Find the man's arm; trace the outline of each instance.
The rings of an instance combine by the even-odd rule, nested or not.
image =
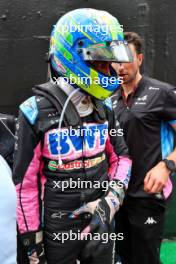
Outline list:
[[[34,231],[38,230],[40,223],[39,209],[38,190],[38,175],[40,163],[40,142],[30,124],[21,111],[18,119],[16,137],[14,158],[13,179],[16,186],[17,198],[17,221],[20,233],[26,233],[24,232]]]
[[[162,191],[168,180],[171,172],[170,171],[166,166],[166,164],[162,161],[161,161],[147,173],[145,178],[144,181],[144,190],[149,193],[157,193]],[[172,160],[176,163],[176,147],[167,157],[167,159]],[[176,132],[176,124],[171,124],[171,125],[175,132]]]
[[[38,113],[36,104],[35,97],[32,97],[32,99],[29,99],[24,103],[20,106],[20,112],[17,125],[15,148],[14,159],[13,180],[16,186],[17,200],[17,220],[19,233],[19,237],[22,243],[25,248],[28,255],[30,264],[36,262],[34,263],[45,264],[45,259],[43,247],[43,234],[41,228],[40,206],[39,187],[39,179],[38,177],[40,169],[41,161],[41,141],[39,133],[35,128],[35,121]]]

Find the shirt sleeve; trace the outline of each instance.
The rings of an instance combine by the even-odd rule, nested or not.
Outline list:
[[[176,124],[176,87],[171,87],[169,86],[166,90],[165,88],[165,93],[163,105],[162,117],[164,121],[168,121],[171,124]]]

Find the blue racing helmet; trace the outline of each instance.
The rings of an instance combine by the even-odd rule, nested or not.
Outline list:
[[[51,72],[54,72],[55,77],[60,76],[67,78],[68,82],[74,81],[75,86],[80,88],[89,94],[99,99],[103,100],[110,96],[119,86],[119,81],[117,76],[109,76],[97,70],[96,69],[91,62],[96,61],[123,62],[130,62],[132,58],[127,42],[124,41],[123,33],[123,29],[118,20],[107,12],[88,8],[81,9],[77,9],[67,13],[58,20],[51,34],[49,55]]]

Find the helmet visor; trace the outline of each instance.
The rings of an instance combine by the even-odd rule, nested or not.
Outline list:
[[[80,49],[82,50],[83,59],[86,61],[108,61],[121,63],[125,63],[132,62],[133,60],[132,54],[127,42],[125,41],[113,41],[109,42],[105,42],[89,46],[89,47]]]

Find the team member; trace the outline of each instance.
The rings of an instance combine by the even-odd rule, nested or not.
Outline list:
[[[176,171],[176,149],[174,149],[174,135],[176,128],[176,91],[175,87],[163,82],[147,77],[141,75],[140,68],[143,60],[142,43],[140,36],[133,32],[127,32],[124,36],[130,46],[133,56],[133,62],[125,64],[123,63],[117,64],[113,62],[113,67],[123,79],[123,83],[121,88],[113,98],[113,103],[116,117],[124,131],[124,135],[131,156],[133,161],[131,178],[127,194],[122,207],[116,215],[116,232],[124,232],[124,240],[117,243],[117,251],[121,258],[123,264],[139,264],[144,263],[159,264],[160,247],[162,236],[165,205],[165,201],[171,193],[172,185],[169,177],[171,173]]]
[[[14,177],[18,198],[18,223],[21,239],[28,252],[30,263],[64,264],[74,264],[79,257],[81,263],[107,263],[113,263],[113,243],[110,239],[103,254],[101,248],[103,248],[102,240],[93,243],[78,239],[74,240],[68,239],[62,244],[63,234],[70,234],[70,230],[77,234],[81,231],[101,234],[111,232],[111,225],[113,217],[123,200],[129,181],[131,161],[128,156],[128,150],[121,134],[117,136],[110,135],[111,129],[116,130],[113,112],[102,102],[119,86],[119,81],[115,75],[111,83],[110,67],[111,61],[129,61],[129,53],[128,48],[123,41],[123,35],[118,21],[107,12],[90,9],[78,9],[68,13],[62,17],[54,27],[51,38],[49,57],[51,81],[37,87],[35,91],[38,95],[30,98],[21,105],[17,128],[17,138],[15,154]],[[103,188],[95,188],[94,183],[98,181],[101,185],[106,180],[110,184],[107,192],[103,192]],[[78,184],[85,181],[89,181],[93,184],[88,189],[82,185],[80,189]],[[76,188],[71,188],[71,181],[77,182]],[[44,222],[41,221],[41,210],[43,204],[43,214]],[[71,85],[71,77],[73,75],[75,83]],[[41,196],[44,204],[39,203]],[[118,52],[123,49],[123,54]]]

